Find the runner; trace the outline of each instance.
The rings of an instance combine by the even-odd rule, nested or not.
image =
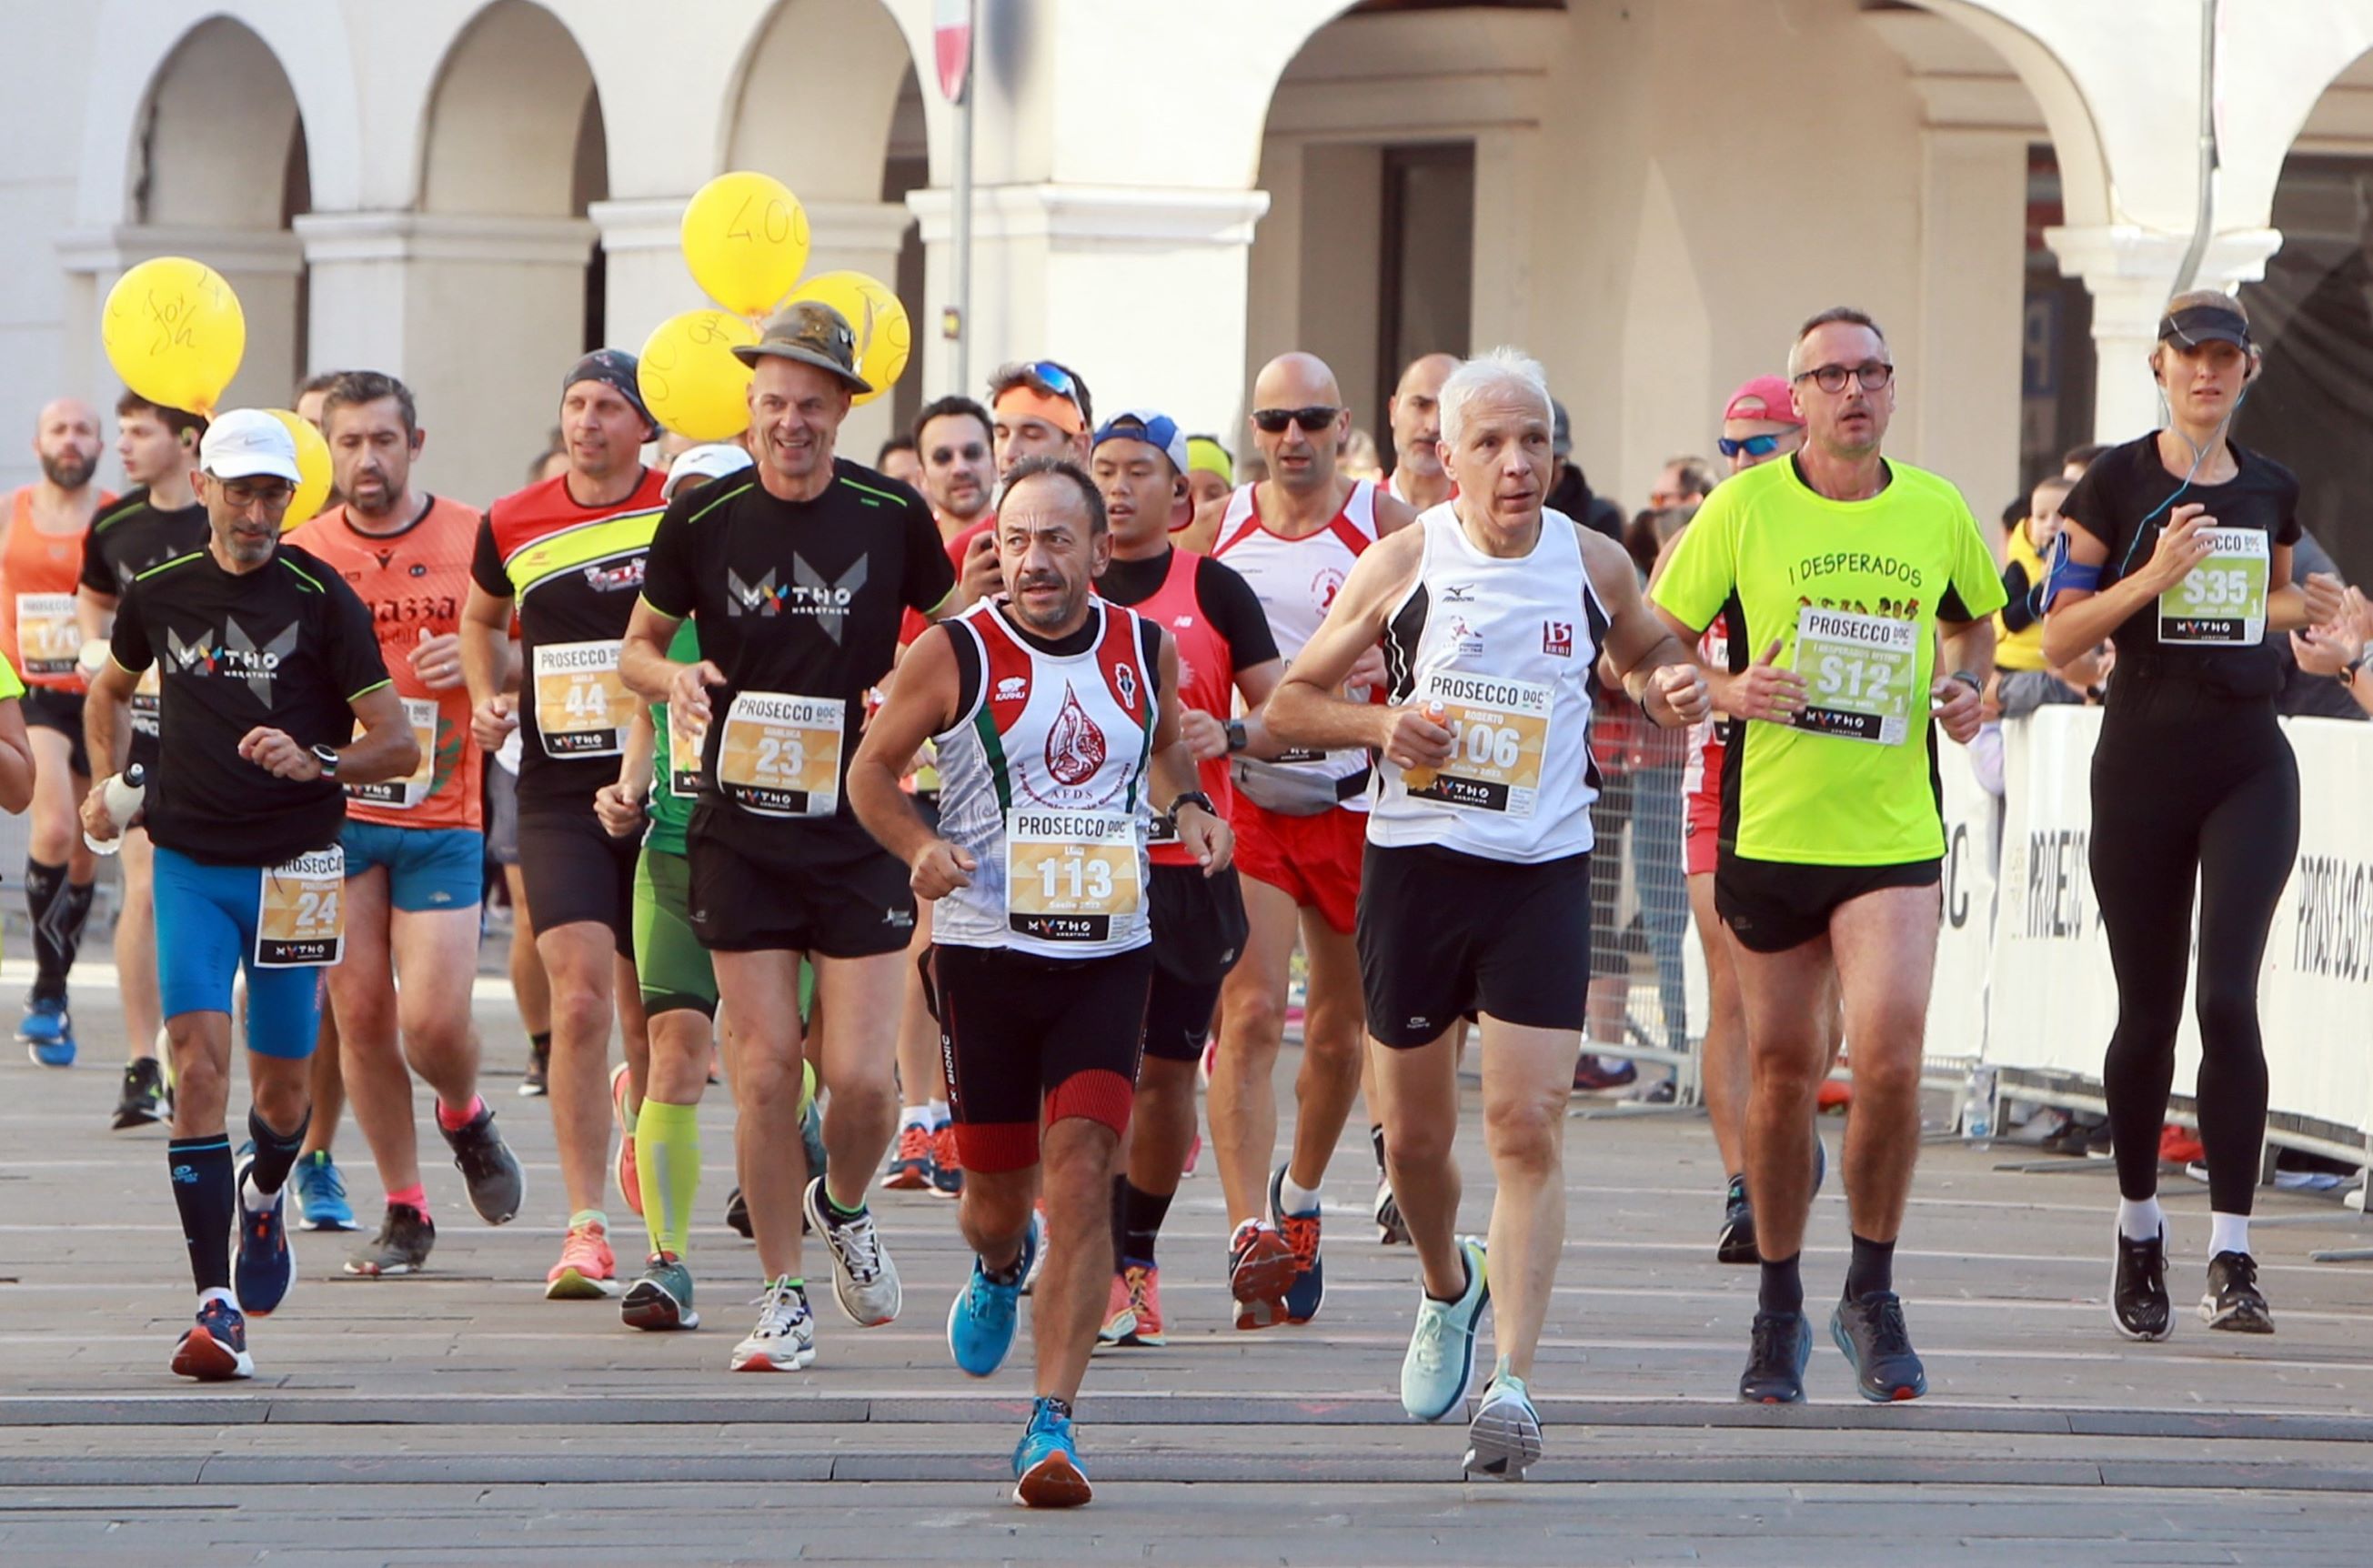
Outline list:
[[[1190,510],[1186,525],[1172,530],[1172,543],[1181,549],[1207,556],[1215,544],[1235,486],[1234,462],[1225,447],[1213,436],[1197,435],[1188,437]]]
[[[1107,514],[1112,556],[1093,585],[1103,601],[1132,609],[1167,632],[1177,651],[1180,738],[1198,765],[1198,787],[1225,820],[1233,811],[1232,755],[1275,755],[1259,714],[1282,670],[1260,603],[1241,577],[1222,563],[1172,546],[1167,522],[1174,501],[1186,493],[1186,445],[1174,420],[1152,411],[1131,411],[1116,416],[1096,433],[1092,471]],[[1181,843],[1158,836],[1151,847],[1147,896],[1154,942],[1154,965],[1133,1109],[1111,1204],[1115,1270],[1100,1340],[1105,1343],[1158,1346],[1165,1342],[1155,1246],[1197,1132],[1197,1073],[1224,978],[1242,951],[1247,926],[1235,870],[1208,874]],[[1251,718],[1229,718],[1238,696]]]
[[[827,1246],[841,1308],[861,1327],[887,1325],[901,1310],[900,1281],[866,1204],[867,1188],[892,1139],[898,1107],[893,1072],[903,959],[916,919],[906,877],[843,807],[846,771],[869,690],[891,669],[902,607],[935,613],[950,594],[954,577],[928,509],[913,491],[833,453],[852,395],[872,390],[855,369],[855,339],[846,321],[827,307],[801,303],[770,319],[758,344],[735,352],[754,369],[749,395],[756,458],[754,474],[690,491],[672,504],[651,547],[649,574],[627,635],[622,673],[637,695],[668,704],[678,736],[702,736],[700,796],[688,830],[691,926],[710,954],[733,1050],[745,1196],[765,1275],[758,1321],[731,1354],[735,1371],[798,1370],[814,1361],[814,1327],[801,1272],[801,1211]],[[801,959],[812,960],[821,1025],[828,1170],[812,1177],[799,1135],[804,1059],[799,997]],[[701,659],[681,663],[666,652],[678,626],[697,617]]]
[[[1156,623],[1095,599],[1091,584],[1112,548],[1102,500],[1089,475],[1067,462],[1035,458],[1008,474],[997,533],[1003,574],[1018,592],[976,607],[913,646],[888,703],[868,730],[849,781],[866,827],[908,867],[917,894],[941,901],[931,973],[967,1177],[958,1217],[976,1261],[948,1320],[954,1362],[974,1377],[992,1376],[1011,1349],[1023,1279],[1043,1247],[1046,1263],[1033,1299],[1036,1401],[1013,1457],[1017,1502],[1031,1507],[1077,1507],[1092,1496],[1072,1433],[1072,1406],[1095,1340],[1100,1298],[1110,1272],[1109,1208],[1117,1142],[1128,1123],[1154,962],[1148,951],[1147,807],[1161,809],[1186,856],[1209,876],[1225,871],[1232,843],[1180,742],[1178,649]],[[897,771],[926,738],[936,739],[942,763],[944,837],[936,837],[897,787]],[[1044,1189],[1044,1232],[1032,1201]]]
[[[112,617],[122,595],[138,574],[175,557],[205,548],[211,535],[205,508],[197,502],[191,479],[206,421],[201,416],[156,405],[127,391],[115,404],[119,430],[117,454],[134,488],[97,516],[86,539],[75,609],[83,641],[81,667],[87,682],[105,666]],[[155,1053],[162,1044],[155,937],[152,848],[146,828],[134,824],[121,834],[121,895],[112,943],[126,1033],[128,1059],[113,1122],[118,1130],[167,1118],[171,1115],[171,1090]],[[152,673],[130,700],[132,733],[123,764],[153,770],[157,762],[157,678]]]
[[[2206,289],[2171,299],[2150,360],[2169,412],[2169,426],[2100,454],[2063,503],[2063,541],[2049,579],[2044,658],[2063,665],[2110,638],[2118,656],[2092,767],[2091,871],[2120,998],[2102,1074],[2122,1192],[2113,1249],[2112,1320],[2125,1338],[2157,1341],[2172,1334],[2164,1215],[2157,1197],[2158,1154],[2193,943],[2193,888],[2198,885],[2199,1128],[2211,1188],[2210,1260],[2199,1313],[2212,1329],[2271,1334],[2274,1321],[2259,1284],[2248,1231],[2265,1132],[2268,1081],[2258,1009],[2258,977],[2273,917],[2299,846],[2299,773],[2273,703],[2284,679],[2277,632],[2334,622],[2343,607],[2338,585],[2326,576],[2291,585],[2300,482],[2282,464],[2228,440],[2228,428],[2262,365],[2240,302]]]
[[[1395,467],[1388,483],[1389,493],[1421,512],[1450,498],[1452,485],[1440,447],[1439,401],[1442,384],[1462,363],[1455,355],[1432,354],[1420,357],[1406,368],[1387,407],[1395,451]]]
[[[410,474],[424,443],[411,391],[396,379],[368,370],[339,375],[324,392],[324,429],[343,504],[293,530],[287,539],[344,577],[370,612],[382,655],[422,755],[411,776],[380,783],[350,785],[344,835],[346,952],[326,978],[336,1030],[325,1045],[348,1058],[343,1081],[386,1192],[378,1235],[346,1259],[346,1273],[376,1277],[418,1272],[435,1244],[435,1226],[420,1173],[411,1078],[415,1071],[436,1094],[433,1115],[482,1220],[502,1225],[519,1211],[523,1176],[478,1090],[480,1042],[471,1018],[484,875],[481,766],[461,662],[458,626],[480,520],[474,509],[415,490]]]
[[[0,547],[0,643],[27,689],[19,700],[36,768],[24,885],[36,959],[36,976],[16,1036],[39,1065],[70,1067],[77,1054],[66,987],[93,898],[96,860],[82,840],[76,811],[90,787],[83,742],[81,644],[74,598],[88,534],[97,511],[111,507],[114,497],[92,486],[101,451],[98,415],[78,398],[61,398],[45,404],[37,420],[34,448],[42,478],[14,492]],[[146,1059],[155,1077],[150,1038],[134,1036],[119,1126],[159,1120],[160,1082],[132,1093],[137,1063]]]
[[[1801,1401],[1813,1333],[1804,1312],[1799,1254],[1816,1173],[1815,1103],[1833,1048],[1826,994],[1840,988],[1856,1075],[1843,1162],[1853,1248],[1830,1330],[1869,1400],[1917,1398],[1927,1385],[1893,1286],[1892,1261],[1919,1145],[1919,1071],[1937,934],[1943,835],[1935,777],[1937,725],[1962,744],[1976,733],[2002,585],[1968,506],[1946,481],[1880,455],[1896,397],[1884,335],[1863,312],[1840,308],[1815,316],[1799,331],[1789,361],[1792,394],[1807,429],[1799,452],[1735,475],[1715,489],[1683,536],[1653,595],[1669,624],[1693,642],[1728,608],[1729,726],[1715,888],[1717,912],[1730,931],[1747,1024],[1751,1076],[1744,1144],[1762,1274],[1741,1398],[1757,1403]],[[1958,668],[1940,678],[1932,666],[1940,628]]]
[[[610,1116],[628,1116],[649,1048],[632,957],[634,842],[611,837],[593,809],[596,792],[614,779],[634,707],[619,676],[618,653],[659,514],[662,475],[641,465],[638,450],[656,431],[638,397],[634,357],[606,348],[583,357],[563,376],[560,414],[569,458],[567,472],[495,502],[477,534],[462,647],[478,743],[492,750],[516,727],[523,736],[518,802],[520,869],[551,993],[550,1100],[569,1217],[562,1255],[546,1275],[550,1299],[599,1299],[617,1293],[603,1206]],[[614,1016],[624,1033],[628,1072],[624,1094],[614,1089],[606,1062]],[[515,601],[524,670],[518,696],[503,690]],[[619,1185],[631,1209],[640,1204],[628,1122],[619,1158]]]
[[[1366,1054],[1358,955],[1352,939],[1371,763],[1362,749],[1290,752],[1275,762],[1237,761],[1235,817],[1250,932],[1244,959],[1223,983],[1220,1040],[1210,1084],[1210,1133],[1232,1228],[1228,1270],[1240,1330],[1310,1321],[1324,1301],[1321,1184],[1361,1086]],[[1272,477],[1235,491],[1214,554],[1244,577],[1261,602],[1281,654],[1290,661],[1316,629],[1357,559],[1376,539],[1411,522],[1414,510],[1367,482],[1340,478],[1334,462],[1350,419],[1331,370],[1314,356],[1292,353],[1268,363],[1257,380],[1251,425]],[[1272,1170],[1278,1117],[1272,1076],[1282,1040],[1296,930],[1308,963],[1302,1065],[1296,1082],[1297,1114],[1288,1162]],[[1383,678],[1382,657],[1372,655],[1351,673],[1355,696]]]
[[[421,761],[413,729],[383,665],[368,612],[333,570],[280,539],[280,521],[300,478],[292,438],[270,413],[237,409],[215,420],[201,444],[197,487],[211,523],[208,545],[141,573],[121,599],[107,666],[90,685],[86,740],[96,772],[113,781],[128,703],[141,672],[161,668],[159,764],[149,776],[143,813],[153,836],[162,993],[178,1089],[168,1161],[199,1299],[195,1325],[181,1335],[170,1363],[175,1374],[208,1382],[252,1375],[245,1322],[279,1307],[295,1271],[283,1216],[285,1189],[309,1120],[307,1066],[318,1032],[319,966],[336,962],[343,941],[342,783],[369,785],[410,777]],[[226,1132],[234,978],[244,970],[250,1141],[235,1160]],[[84,829],[101,843],[120,834],[103,784],[85,798]],[[230,1247],[235,1214],[239,1239],[235,1290]]]

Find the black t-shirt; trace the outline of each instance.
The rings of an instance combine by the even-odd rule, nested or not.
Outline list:
[[[663,615],[697,620],[702,652],[728,679],[709,693],[713,715],[703,753],[703,785],[689,835],[696,840],[717,837],[755,860],[795,866],[842,864],[880,851],[847,808],[846,770],[861,733],[866,693],[894,664],[903,610],[929,613],[947,597],[956,580],[928,506],[910,489],[847,460],[836,460],[833,482],[813,500],[789,503],[771,496],[755,476],[702,487],[672,502],[650,544],[642,597]]]
[[[1215,557],[1204,556],[1196,565],[1195,595],[1203,617],[1228,645],[1233,668],[1240,672],[1281,657],[1259,599],[1240,574]],[[1174,551],[1165,549],[1160,556],[1131,562],[1115,558],[1095,583],[1096,593],[1112,603],[1135,608],[1161,589],[1172,568]]]
[[[2272,546],[2294,544],[2300,536],[2298,480],[2285,465],[2234,443],[2229,444],[2239,473],[2222,485],[2186,484],[2160,462],[2157,431],[2102,453],[2061,504],[2063,519],[2104,543],[2108,552],[2099,584],[2105,590],[2147,562],[2175,508],[2201,503],[2220,529],[2255,529],[2269,534]],[[2202,688],[2228,696],[2271,696],[2283,684],[2282,637],[2270,631],[2258,647],[2161,645],[2155,602],[2141,608],[2112,631],[2118,660],[2108,699],[2112,710],[2143,700],[2147,687],[2162,683]],[[2285,585],[2269,579],[2269,591]]]
[[[120,598],[137,575],[178,556],[206,548],[212,532],[204,505],[194,502],[184,508],[162,511],[150,504],[148,487],[141,486],[126,494],[95,521],[87,537],[78,585],[111,598]],[[153,768],[158,757],[157,699],[152,694],[136,694],[131,701],[132,740],[123,766],[138,765]]]
[[[356,731],[352,701],[389,682],[369,611],[338,574],[305,552],[283,543],[272,562],[235,576],[202,550],[137,578],[121,599],[111,649],[115,662],[135,673],[160,664],[162,758],[148,780],[145,819],[154,843],[210,864],[272,866],[335,842],[345,821],[345,794],[335,781],[281,779],[237,755],[240,742],[257,726],[282,730],[300,745],[345,745]]]

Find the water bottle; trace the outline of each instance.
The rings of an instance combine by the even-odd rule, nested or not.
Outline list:
[[[85,833],[86,846],[95,853],[103,856],[113,856],[121,850],[123,834],[134,816],[138,813],[145,799],[145,766],[134,765],[103,781],[101,788],[104,803],[118,827],[117,836],[102,843]]]
[[[1966,1106],[1964,1114],[1964,1134],[1967,1140],[1981,1145],[1988,1143],[1993,1136],[1995,1109],[1996,1074],[1993,1066],[1980,1065],[1972,1068],[1966,1082]]]

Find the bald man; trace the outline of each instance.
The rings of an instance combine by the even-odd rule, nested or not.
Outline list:
[[[1323,1299],[1320,1185],[1360,1088],[1367,1037],[1353,929],[1367,806],[1368,754],[1356,750],[1293,753],[1275,763],[1237,756],[1234,823],[1250,933],[1242,958],[1222,987],[1222,1026],[1209,1094],[1213,1143],[1231,1223],[1230,1275],[1241,1330],[1310,1320]],[[1263,604],[1280,654],[1290,661],[1315,631],[1358,556],[1379,537],[1412,523],[1417,512],[1374,484],[1340,476],[1336,460],[1351,421],[1333,372],[1316,357],[1294,352],[1270,362],[1257,378],[1250,425],[1268,477],[1233,491],[1213,552],[1247,580]],[[1296,1085],[1297,1115],[1289,1161],[1271,1171],[1279,1119],[1271,1076],[1282,1039],[1292,955],[1298,930],[1308,961],[1303,1056]],[[1350,683],[1355,696],[1383,678],[1382,655],[1373,650]],[[1230,738],[1241,750],[1242,726]]]
[[[1440,433],[1439,403],[1442,385],[1461,362],[1456,356],[1437,353],[1422,356],[1407,366],[1388,404],[1388,418],[1395,448],[1395,467],[1388,483],[1390,494],[1420,512],[1449,499],[1454,488],[1439,450]]]

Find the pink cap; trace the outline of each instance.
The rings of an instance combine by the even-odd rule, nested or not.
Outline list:
[[[1751,379],[1739,387],[1727,403],[1723,415],[1723,419],[1759,419],[1799,426],[1804,423],[1802,416],[1794,411],[1789,383],[1780,376],[1767,375]]]

